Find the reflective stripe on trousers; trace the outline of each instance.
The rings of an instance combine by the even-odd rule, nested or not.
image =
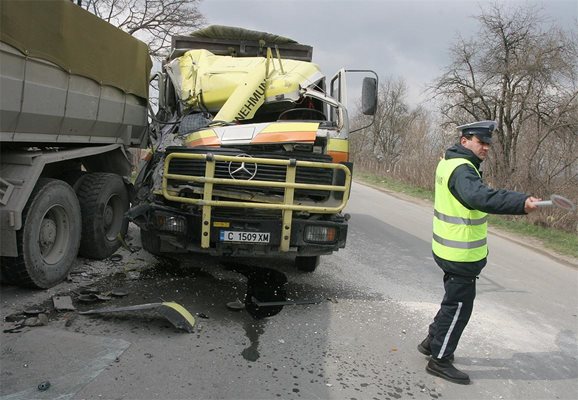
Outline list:
[[[433,322],[429,328],[429,334],[432,338],[431,343],[431,354],[437,358],[443,358],[447,357],[455,352],[460,338],[468,322],[472,312],[475,295],[475,277],[467,277],[446,273],[444,276],[444,282],[445,294],[439,310]]]

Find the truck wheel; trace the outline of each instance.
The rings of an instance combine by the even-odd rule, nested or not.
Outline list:
[[[145,230],[141,228],[140,230],[141,244],[144,250],[155,256],[160,256],[160,240],[158,236],[156,231],[152,230]]]
[[[82,217],[82,235],[79,252],[83,257],[98,259],[102,259],[110,256],[120,247],[121,243],[118,238],[118,234],[125,235],[128,227],[128,220],[124,219],[124,215],[129,206],[128,193],[123,181],[119,175],[107,173],[91,173],[84,176],[77,191]]]
[[[295,259],[295,265],[298,270],[304,272],[311,272],[315,271],[320,261],[320,256],[297,256]]]
[[[7,282],[24,286],[46,289],[51,287],[64,280],[72,267],[79,247],[81,230],[81,214],[78,200],[72,188],[64,182],[54,179],[41,178],[36,185],[22,213],[23,228],[17,232],[18,257],[3,257],[2,262],[2,278]]]

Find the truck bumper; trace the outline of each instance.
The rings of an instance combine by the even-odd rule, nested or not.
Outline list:
[[[211,217],[210,246],[203,249],[201,242],[203,220],[201,215],[190,214],[160,206],[150,205],[146,211],[146,218],[130,218],[143,229],[156,232],[160,240],[160,252],[195,252],[221,256],[263,256],[280,254],[282,223],[279,219],[272,219],[241,217]],[[293,218],[289,250],[286,254],[304,256],[326,255],[345,247],[348,227],[347,220],[340,213],[327,220],[300,218]]]

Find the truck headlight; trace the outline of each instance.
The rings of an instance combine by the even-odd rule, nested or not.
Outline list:
[[[335,227],[321,226],[316,226],[312,225],[305,228],[304,235],[304,241],[308,242],[319,243],[331,243],[336,241],[337,234],[337,230]]]
[[[187,227],[186,220],[184,217],[165,214],[156,214],[156,226],[158,230],[173,233],[179,233],[183,234],[187,232]]]

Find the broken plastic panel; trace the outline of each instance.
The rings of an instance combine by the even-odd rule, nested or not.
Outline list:
[[[85,315],[106,313],[123,312],[149,310],[154,310],[164,317],[176,327],[192,334],[195,322],[194,318],[184,307],[177,303],[173,302],[164,302],[162,303],[152,303],[128,306],[96,309],[80,312],[78,313]]]

